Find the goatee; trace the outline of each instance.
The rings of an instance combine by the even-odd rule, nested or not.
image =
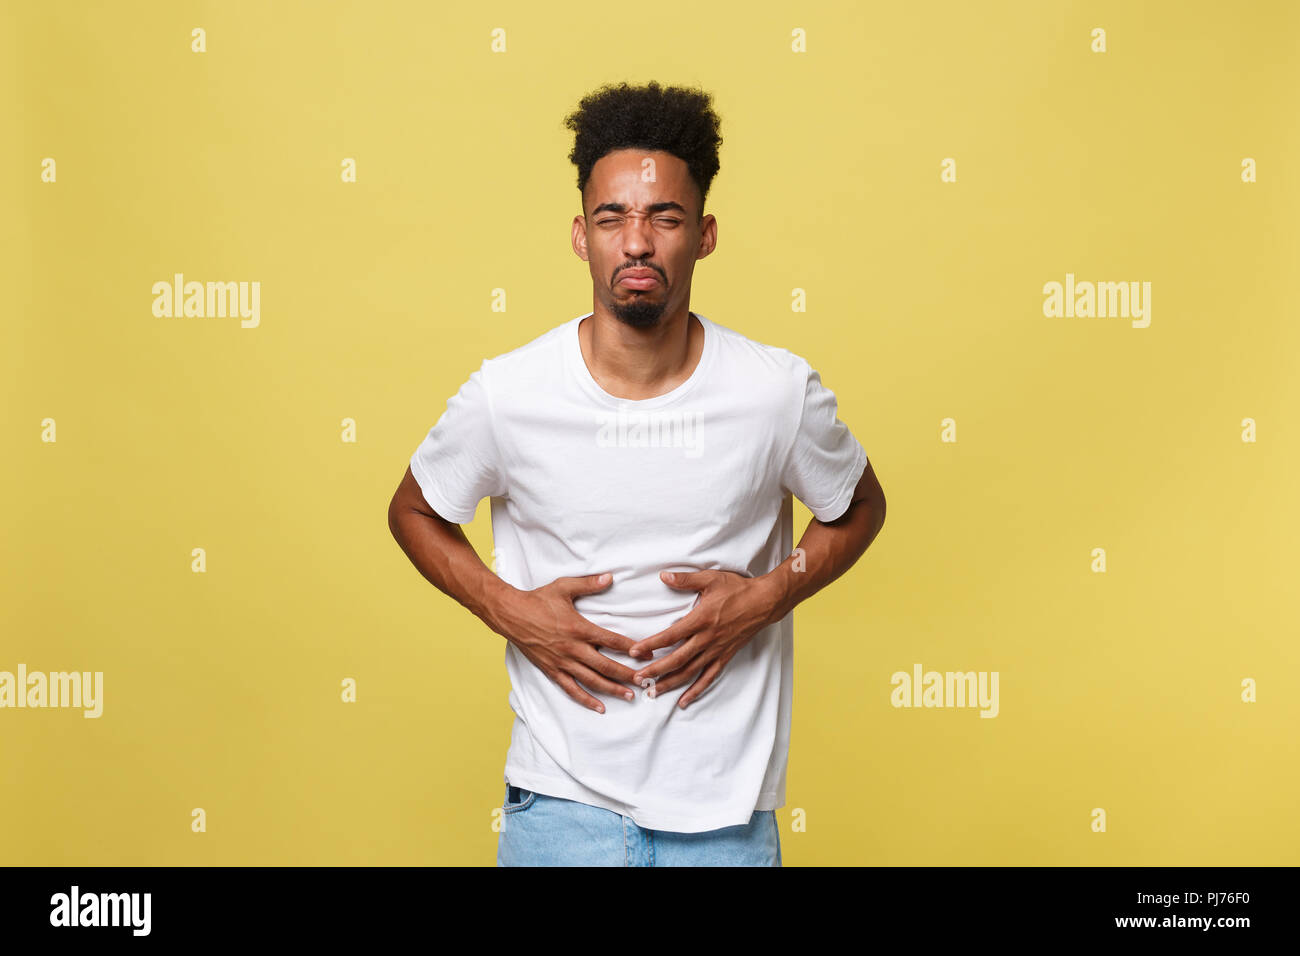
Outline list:
[[[611,307],[612,313],[621,321],[634,328],[648,328],[657,325],[665,311],[665,302],[650,302],[641,297],[637,297],[626,303],[614,303]]]

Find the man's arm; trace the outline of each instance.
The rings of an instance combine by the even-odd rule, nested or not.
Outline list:
[[[868,460],[845,514],[828,523],[812,518],[795,552],[772,571],[756,578],[715,570],[686,573],[664,573],[660,576],[670,587],[701,592],[699,601],[688,614],[663,631],[637,642],[628,652],[633,657],[650,657],[653,650],[683,641],[680,647],[635,672],[634,680],[642,686],[653,683],[650,697],[678,687],[699,675],[677,702],[683,708],[702,693],[736,652],[760,629],[781,620],[798,605],[843,574],[862,555],[881,529],[885,516],[885,496]]]
[[[596,650],[600,646],[626,651],[634,644],[631,639],[599,627],[584,619],[573,605],[573,597],[603,591],[612,580],[606,575],[566,577],[531,591],[517,589],[500,579],[484,564],[458,524],[446,520],[430,508],[409,466],[388,507],[388,525],[395,539],[419,572],[433,585],[475,614],[491,629],[507,639],[573,699],[602,714],[605,706],[583,688],[589,688],[632,700],[635,693],[615,681],[631,682],[632,670]]]
[[[420,573],[439,590],[451,597],[485,622],[491,605],[502,598],[510,586],[499,578],[485,565],[469,542],[460,525],[443,519],[428,505],[409,466],[389,505],[388,522],[391,533]]]
[[[834,521],[822,522],[813,517],[793,554],[763,578],[770,578],[774,593],[771,622],[780,621],[799,604],[839,577],[853,565],[871,544],[883,525],[886,505],[884,493],[868,460],[846,512]]]

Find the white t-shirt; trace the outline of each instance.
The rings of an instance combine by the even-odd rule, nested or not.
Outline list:
[[[702,356],[690,378],[666,394],[643,400],[617,399],[598,386],[581,355],[577,327],[588,312],[505,354],[485,360],[460,389],[409,460],[429,507],[450,522],[468,523],[482,497],[490,497],[496,573],[511,586],[532,590],[558,578],[612,572],[613,582],[602,592],[575,598],[575,609],[594,624],[637,640],[659,632],[691,610],[699,595],[664,585],[659,572],[719,569],[757,577],[778,566],[793,551],[792,492],[823,522],[844,514],[868,457],[836,413],[836,399],[805,360],[785,349],[761,344],[695,313],[706,332]],[[690,682],[650,699],[638,688],[633,702],[587,687],[606,707],[602,715],[574,701],[508,641],[505,654],[514,722],[504,773],[509,784],[627,814],[642,828],[694,832],[747,823],[754,811],[783,807],[791,716],[793,627],[790,615],[760,631],[731,658],[710,686],[685,709],[675,706]],[[602,646],[598,651],[636,670],[648,662]]]

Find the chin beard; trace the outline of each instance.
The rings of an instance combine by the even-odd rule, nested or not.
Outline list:
[[[627,303],[615,303],[611,308],[612,313],[622,322],[634,328],[648,328],[657,325],[665,311],[665,304],[646,301],[642,297],[638,297]]]

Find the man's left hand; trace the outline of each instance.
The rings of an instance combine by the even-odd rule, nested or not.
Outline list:
[[[634,679],[641,687],[647,679],[654,680],[648,696],[654,697],[684,684],[698,673],[698,678],[679,699],[678,706],[685,707],[711,684],[730,659],[762,628],[779,619],[778,608],[779,596],[772,580],[766,577],[752,578],[728,571],[706,570],[695,572],[661,572],[661,580],[674,589],[697,591],[701,595],[692,610],[665,630],[638,641],[627,651],[632,656],[649,657],[653,650],[684,641],[676,650],[648,664],[635,673]]]

